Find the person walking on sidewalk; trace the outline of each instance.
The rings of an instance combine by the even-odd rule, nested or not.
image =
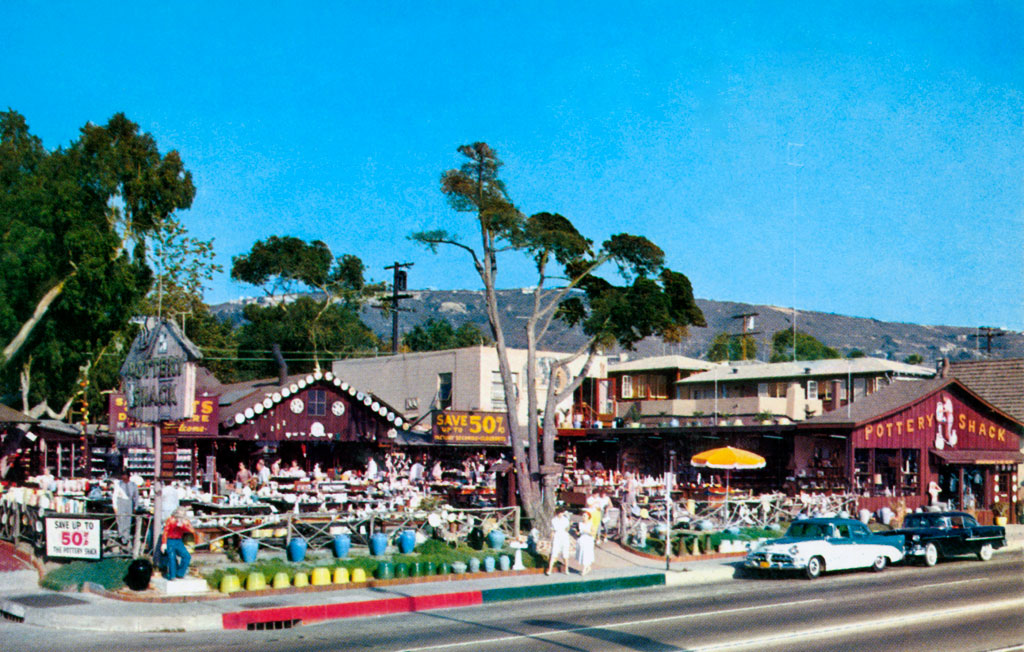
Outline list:
[[[137,485],[132,481],[128,472],[123,471],[119,480],[114,482],[112,497],[113,508],[116,515],[116,525],[119,539],[123,545],[128,546],[131,534],[132,516],[139,503],[139,491]]]
[[[570,520],[565,507],[557,507],[551,522],[551,529],[552,533],[550,557],[546,575],[551,575],[557,560],[561,559],[565,573],[569,574],[569,561],[571,550],[571,539],[569,534]]]
[[[166,563],[167,571],[165,577],[170,580],[184,578],[187,572],[192,557],[183,542],[183,535],[188,532],[195,536],[196,532],[188,519],[185,508],[178,507],[166,522],[164,527],[161,545],[161,553],[166,553]]]

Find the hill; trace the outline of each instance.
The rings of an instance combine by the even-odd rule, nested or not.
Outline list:
[[[796,311],[797,328],[845,354],[857,349],[869,356],[901,360],[912,354],[920,354],[927,365],[943,357],[953,361],[985,358],[986,339],[973,327],[919,325],[809,311]],[[721,332],[740,333],[741,325],[735,314],[757,313],[753,330],[758,344],[758,358],[767,359],[771,346],[771,336],[779,330],[792,328],[793,309],[773,306],[697,299],[708,324],[707,328],[693,328],[685,341],[677,344],[666,344],[650,338],[638,344],[629,357],[676,354],[699,358],[705,356],[715,336]],[[413,296],[401,303],[400,331],[404,333],[430,318],[445,318],[456,327],[468,321],[476,324],[484,333],[488,333],[483,292],[466,290],[423,290],[407,292]],[[499,294],[499,305],[508,344],[513,347],[526,347],[521,325],[533,304],[528,290],[501,290]],[[992,339],[991,358],[1024,358],[1024,332],[1006,332],[1003,336]],[[584,340],[581,331],[564,328],[556,328],[542,347],[549,350],[568,351],[577,348]],[[384,339],[390,340],[391,320],[379,309],[370,305],[363,309],[363,320]],[[239,321],[242,301],[214,305],[213,312],[225,319]]]

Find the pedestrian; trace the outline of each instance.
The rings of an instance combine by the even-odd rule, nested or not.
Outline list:
[[[593,534],[593,529],[591,525],[595,515],[594,511],[589,509],[585,513],[590,517],[579,524],[579,536],[577,540],[577,553],[576,557],[581,571],[581,575],[586,575],[590,570],[595,558],[595,538]]]
[[[183,535],[188,532],[195,536],[195,531],[187,516],[185,508],[178,507],[164,525],[161,546],[161,553],[166,554],[166,578],[170,580],[185,578],[191,560],[191,556],[183,541]]]
[[[122,544],[127,545],[129,541],[130,535],[132,516],[139,502],[139,491],[135,483],[131,480],[128,471],[123,471],[120,478],[114,483],[112,499],[113,507],[116,517],[116,523],[118,534]]]
[[[571,539],[569,534],[570,520],[565,507],[559,506],[556,510],[551,522],[551,549],[546,576],[551,574],[557,561],[562,560],[565,574],[569,574],[569,559],[571,551]]]
[[[271,469],[267,467],[263,459],[258,459],[256,466],[257,476],[258,482],[261,487],[269,484],[271,476]]]

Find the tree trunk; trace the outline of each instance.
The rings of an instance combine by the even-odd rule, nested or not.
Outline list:
[[[73,272],[48,291],[39,301],[32,316],[25,322],[13,340],[4,348],[0,366],[5,366],[19,351],[36,325],[40,322],[48,309],[63,291],[66,284],[75,273]]]

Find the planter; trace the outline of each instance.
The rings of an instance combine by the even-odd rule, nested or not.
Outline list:
[[[394,578],[394,569],[391,562],[380,562],[377,567],[376,572],[376,578],[383,580]]]
[[[437,567],[436,571],[438,575],[444,575],[448,574],[452,572],[452,566],[446,562],[441,562]]]
[[[241,560],[247,564],[252,563],[256,560],[259,548],[259,542],[257,539],[249,538],[243,538],[240,544],[239,548]]]
[[[490,548],[495,550],[500,549],[504,546],[506,535],[501,530],[493,529],[488,534],[486,538],[487,543]]]
[[[451,568],[453,573],[458,574],[462,574],[466,573],[468,568],[466,563],[460,561],[456,561],[451,564]]]
[[[508,555],[501,555],[498,560],[498,566],[501,571],[507,571],[511,570],[511,561]]]
[[[376,533],[371,536],[369,546],[371,555],[376,556],[380,556],[384,555],[387,547],[387,536],[383,533]]]
[[[994,521],[995,525],[1000,526],[1006,526],[1008,522],[1008,516],[995,516]]]
[[[474,557],[470,559],[468,565],[468,572],[472,573],[476,573],[480,572],[481,563],[479,558]]]
[[[410,529],[401,532],[398,537],[397,542],[399,550],[403,554],[408,554],[412,553],[415,547],[416,540],[415,531]]]
[[[495,559],[489,556],[484,558],[483,563],[483,567],[484,571],[490,573],[495,571],[496,565]]]
[[[351,540],[349,535],[345,534],[339,534],[334,536],[333,541],[333,552],[336,558],[342,558],[348,555],[351,545]]]
[[[307,548],[307,542],[302,537],[298,537],[291,539],[287,546],[287,557],[290,562],[300,562],[304,560]]]
[[[394,576],[397,578],[405,578],[409,576],[409,565],[403,562],[395,564],[394,571]]]

